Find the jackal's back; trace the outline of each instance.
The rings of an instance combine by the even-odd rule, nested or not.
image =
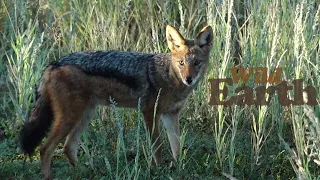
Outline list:
[[[135,52],[117,51],[85,51],[71,54],[63,57],[58,61],[52,63],[53,66],[58,67],[68,65],[72,65],[78,67],[88,75],[97,76],[114,79],[129,86],[130,88],[135,89],[139,88],[144,82],[141,82],[146,76],[145,72],[147,71],[148,65],[154,58],[155,54],[139,53]]]

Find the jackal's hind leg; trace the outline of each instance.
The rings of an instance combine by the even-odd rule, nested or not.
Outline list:
[[[51,161],[53,154],[53,153],[57,146],[68,134],[74,127],[76,125],[76,121],[70,121],[67,123],[64,121],[66,120],[65,116],[64,116],[56,118],[54,123],[50,134],[45,144],[42,146],[40,151],[41,159],[42,172],[46,180],[47,179],[51,179],[50,170]]]
[[[51,161],[53,153],[57,146],[75,127],[79,122],[87,105],[84,100],[80,100],[72,101],[66,98],[63,102],[56,96],[55,101],[52,101],[52,105],[55,119],[50,133],[48,138],[45,144],[41,148],[40,152],[41,160],[41,168],[45,179],[51,179],[50,170]]]
[[[93,112],[95,108],[95,106],[89,106],[91,107],[87,107],[80,122],[76,126],[68,135],[64,145],[64,152],[68,159],[70,163],[74,168],[77,162],[77,155],[79,143],[81,135],[90,122],[91,121]]]

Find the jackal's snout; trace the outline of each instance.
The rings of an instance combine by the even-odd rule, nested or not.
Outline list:
[[[192,65],[186,65],[182,67],[180,67],[180,73],[181,79],[184,84],[188,86],[190,86],[194,84],[195,84],[199,71]]]
[[[193,80],[193,78],[191,76],[187,76],[186,80],[187,84],[191,85]]]

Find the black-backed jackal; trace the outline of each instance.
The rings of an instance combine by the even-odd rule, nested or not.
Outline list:
[[[179,115],[185,104],[189,95],[204,75],[208,66],[210,50],[213,37],[212,27],[208,26],[202,29],[194,40],[187,40],[173,27],[168,25],[166,29],[166,37],[171,53],[153,54],[118,51],[93,51],[79,52],[68,55],[55,62],[51,63],[44,71],[37,93],[37,99],[34,107],[31,111],[29,119],[21,131],[21,145],[24,152],[31,155],[50,129],[46,142],[40,149],[42,172],[46,179],[51,179],[50,166],[53,153],[58,144],[66,137],[64,152],[72,165],[75,166],[77,159],[77,150],[81,134],[88,125],[96,105],[110,105],[109,98],[113,98],[119,107],[137,108],[139,98],[141,98],[141,110],[144,116],[144,121],[150,133],[153,126],[155,131],[150,134],[155,148],[154,153],[154,159],[157,164],[162,162],[159,134],[159,121],[162,119],[168,135],[173,156],[177,161],[180,144],[179,139],[180,134],[179,125]],[[161,90],[154,121],[154,108],[160,88]]]

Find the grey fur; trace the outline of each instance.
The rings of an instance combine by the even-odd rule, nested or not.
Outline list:
[[[177,79],[180,77],[172,70],[171,65],[172,58],[171,53],[154,54],[133,52],[119,51],[85,51],[83,52],[77,52],[63,57],[58,61],[50,63],[57,68],[63,66],[69,65],[76,66],[89,75],[98,76],[105,78],[111,78],[121,82],[134,90],[140,98],[148,98],[146,92],[158,92],[160,88],[169,91],[173,88],[178,88],[182,91],[186,91],[190,92],[193,88],[192,87],[188,88],[183,85],[182,87],[173,87],[172,80],[173,76]],[[173,98],[185,99],[185,95],[183,98],[175,97]],[[166,72],[164,73],[158,73],[160,72]]]

